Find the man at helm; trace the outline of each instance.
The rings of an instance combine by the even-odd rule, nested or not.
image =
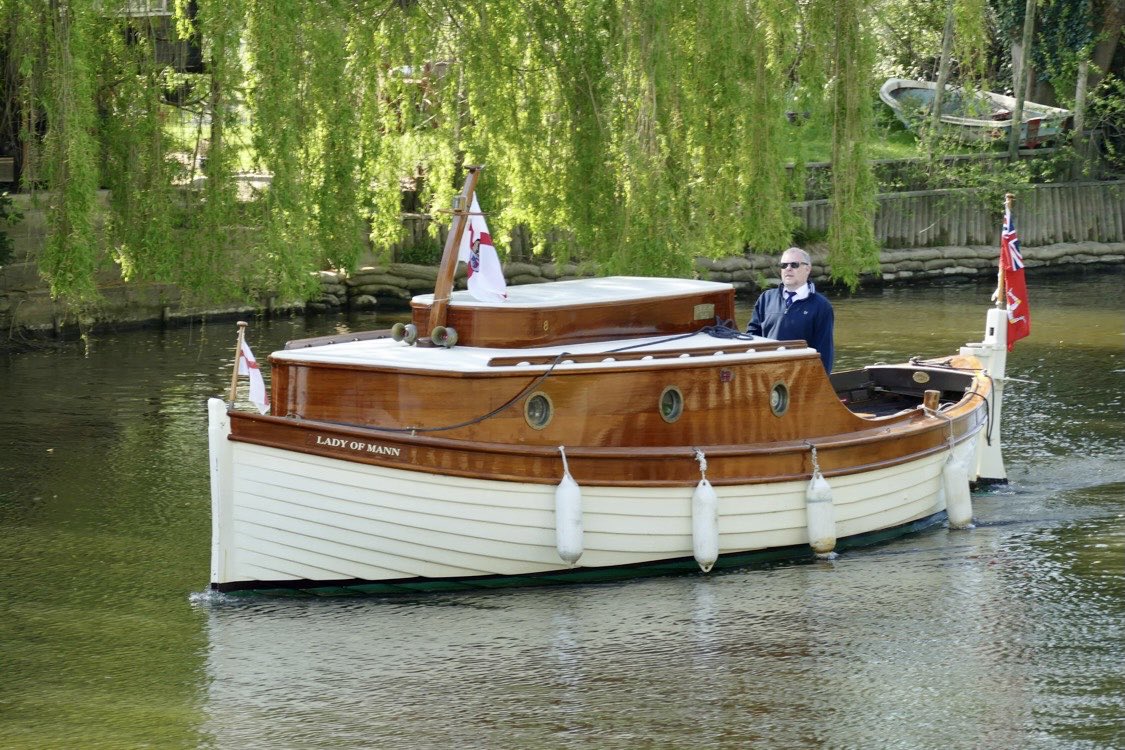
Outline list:
[[[756,302],[747,332],[756,335],[779,340],[803,339],[819,353],[826,371],[831,373],[834,357],[833,333],[834,329],[834,314],[832,306],[824,296],[816,292],[813,284],[807,280],[811,272],[811,256],[802,248],[792,247],[784,252],[780,260],[781,284],[764,292]]]

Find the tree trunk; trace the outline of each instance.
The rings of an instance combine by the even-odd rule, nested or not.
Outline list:
[[[1009,157],[1012,161],[1017,159],[1022,132],[1022,120],[1024,100],[1024,89],[1027,73],[1030,68],[1030,62],[1036,0],[1027,0],[1021,48],[1022,56],[1019,67],[1014,70],[1015,76],[1013,91],[1016,101],[1015,110],[1012,114],[1011,129],[1009,140]]]
[[[1079,64],[1075,97],[1073,126],[1074,132],[1074,143],[1076,151],[1081,155],[1084,135],[1085,106],[1089,65],[1089,60],[1083,59]]]
[[[940,120],[942,103],[949,76],[950,60],[954,29],[954,13],[953,0],[949,1],[943,34],[942,49],[938,76],[932,104],[931,122],[930,131],[927,138],[929,155],[932,159],[934,149],[940,130]]]
[[[1112,63],[1115,55],[1117,46],[1125,28],[1125,2],[1118,1],[1106,3],[1106,12],[1105,19],[1098,36],[1099,41],[1096,45],[1091,56],[1091,61],[1094,67],[1089,83],[1090,88],[1096,88],[1099,84]]]

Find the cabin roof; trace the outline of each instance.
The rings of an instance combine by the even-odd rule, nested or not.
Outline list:
[[[450,299],[450,307],[506,308],[515,309],[542,309],[617,302],[625,302],[666,298],[732,289],[731,284],[691,279],[617,276],[613,277],[588,278],[542,284],[529,284],[507,287],[508,300],[500,302],[485,302],[475,299],[465,289],[453,292]],[[412,304],[424,306],[432,304],[434,295],[430,293],[413,297]]]

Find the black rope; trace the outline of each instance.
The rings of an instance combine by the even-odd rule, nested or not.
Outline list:
[[[748,340],[755,340],[755,335],[742,332],[735,328],[733,320],[725,320],[717,317],[714,325],[705,326],[696,331],[668,337],[654,341],[647,341],[606,351],[606,353],[617,353],[633,349],[646,347],[694,337],[702,333],[719,339]]]
[[[717,317],[715,325],[705,327],[700,331],[718,338],[742,340],[754,340],[756,337],[752,334],[741,331],[735,327],[733,320],[723,320]]]
[[[985,397],[975,389],[966,395],[970,397],[976,396],[981,399],[985,406],[986,422],[986,443],[991,446],[991,439],[993,426],[991,416],[991,404],[988,398]],[[993,378],[989,375],[984,376],[988,378],[990,385],[994,387]],[[991,387],[989,392],[993,392]]]
[[[993,422],[991,412],[991,400],[982,396],[974,390],[972,395],[976,395],[981,398],[985,405],[986,415],[986,444],[990,446],[992,445]],[[985,374],[989,381],[990,385],[990,394],[995,398],[995,382],[991,375]]]

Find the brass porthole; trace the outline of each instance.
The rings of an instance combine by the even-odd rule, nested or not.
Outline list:
[[[541,392],[537,392],[528,397],[525,402],[524,411],[525,419],[529,426],[537,430],[545,428],[550,422],[553,416],[553,404],[549,396]]]
[[[787,411],[789,404],[789,392],[787,386],[782,382],[778,382],[773,385],[770,392],[770,406],[771,410],[775,416],[781,416]]]
[[[665,422],[672,423],[678,420],[682,414],[684,402],[682,393],[678,387],[674,386],[667,386],[662,393],[659,402],[659,407],[660,415]]]

